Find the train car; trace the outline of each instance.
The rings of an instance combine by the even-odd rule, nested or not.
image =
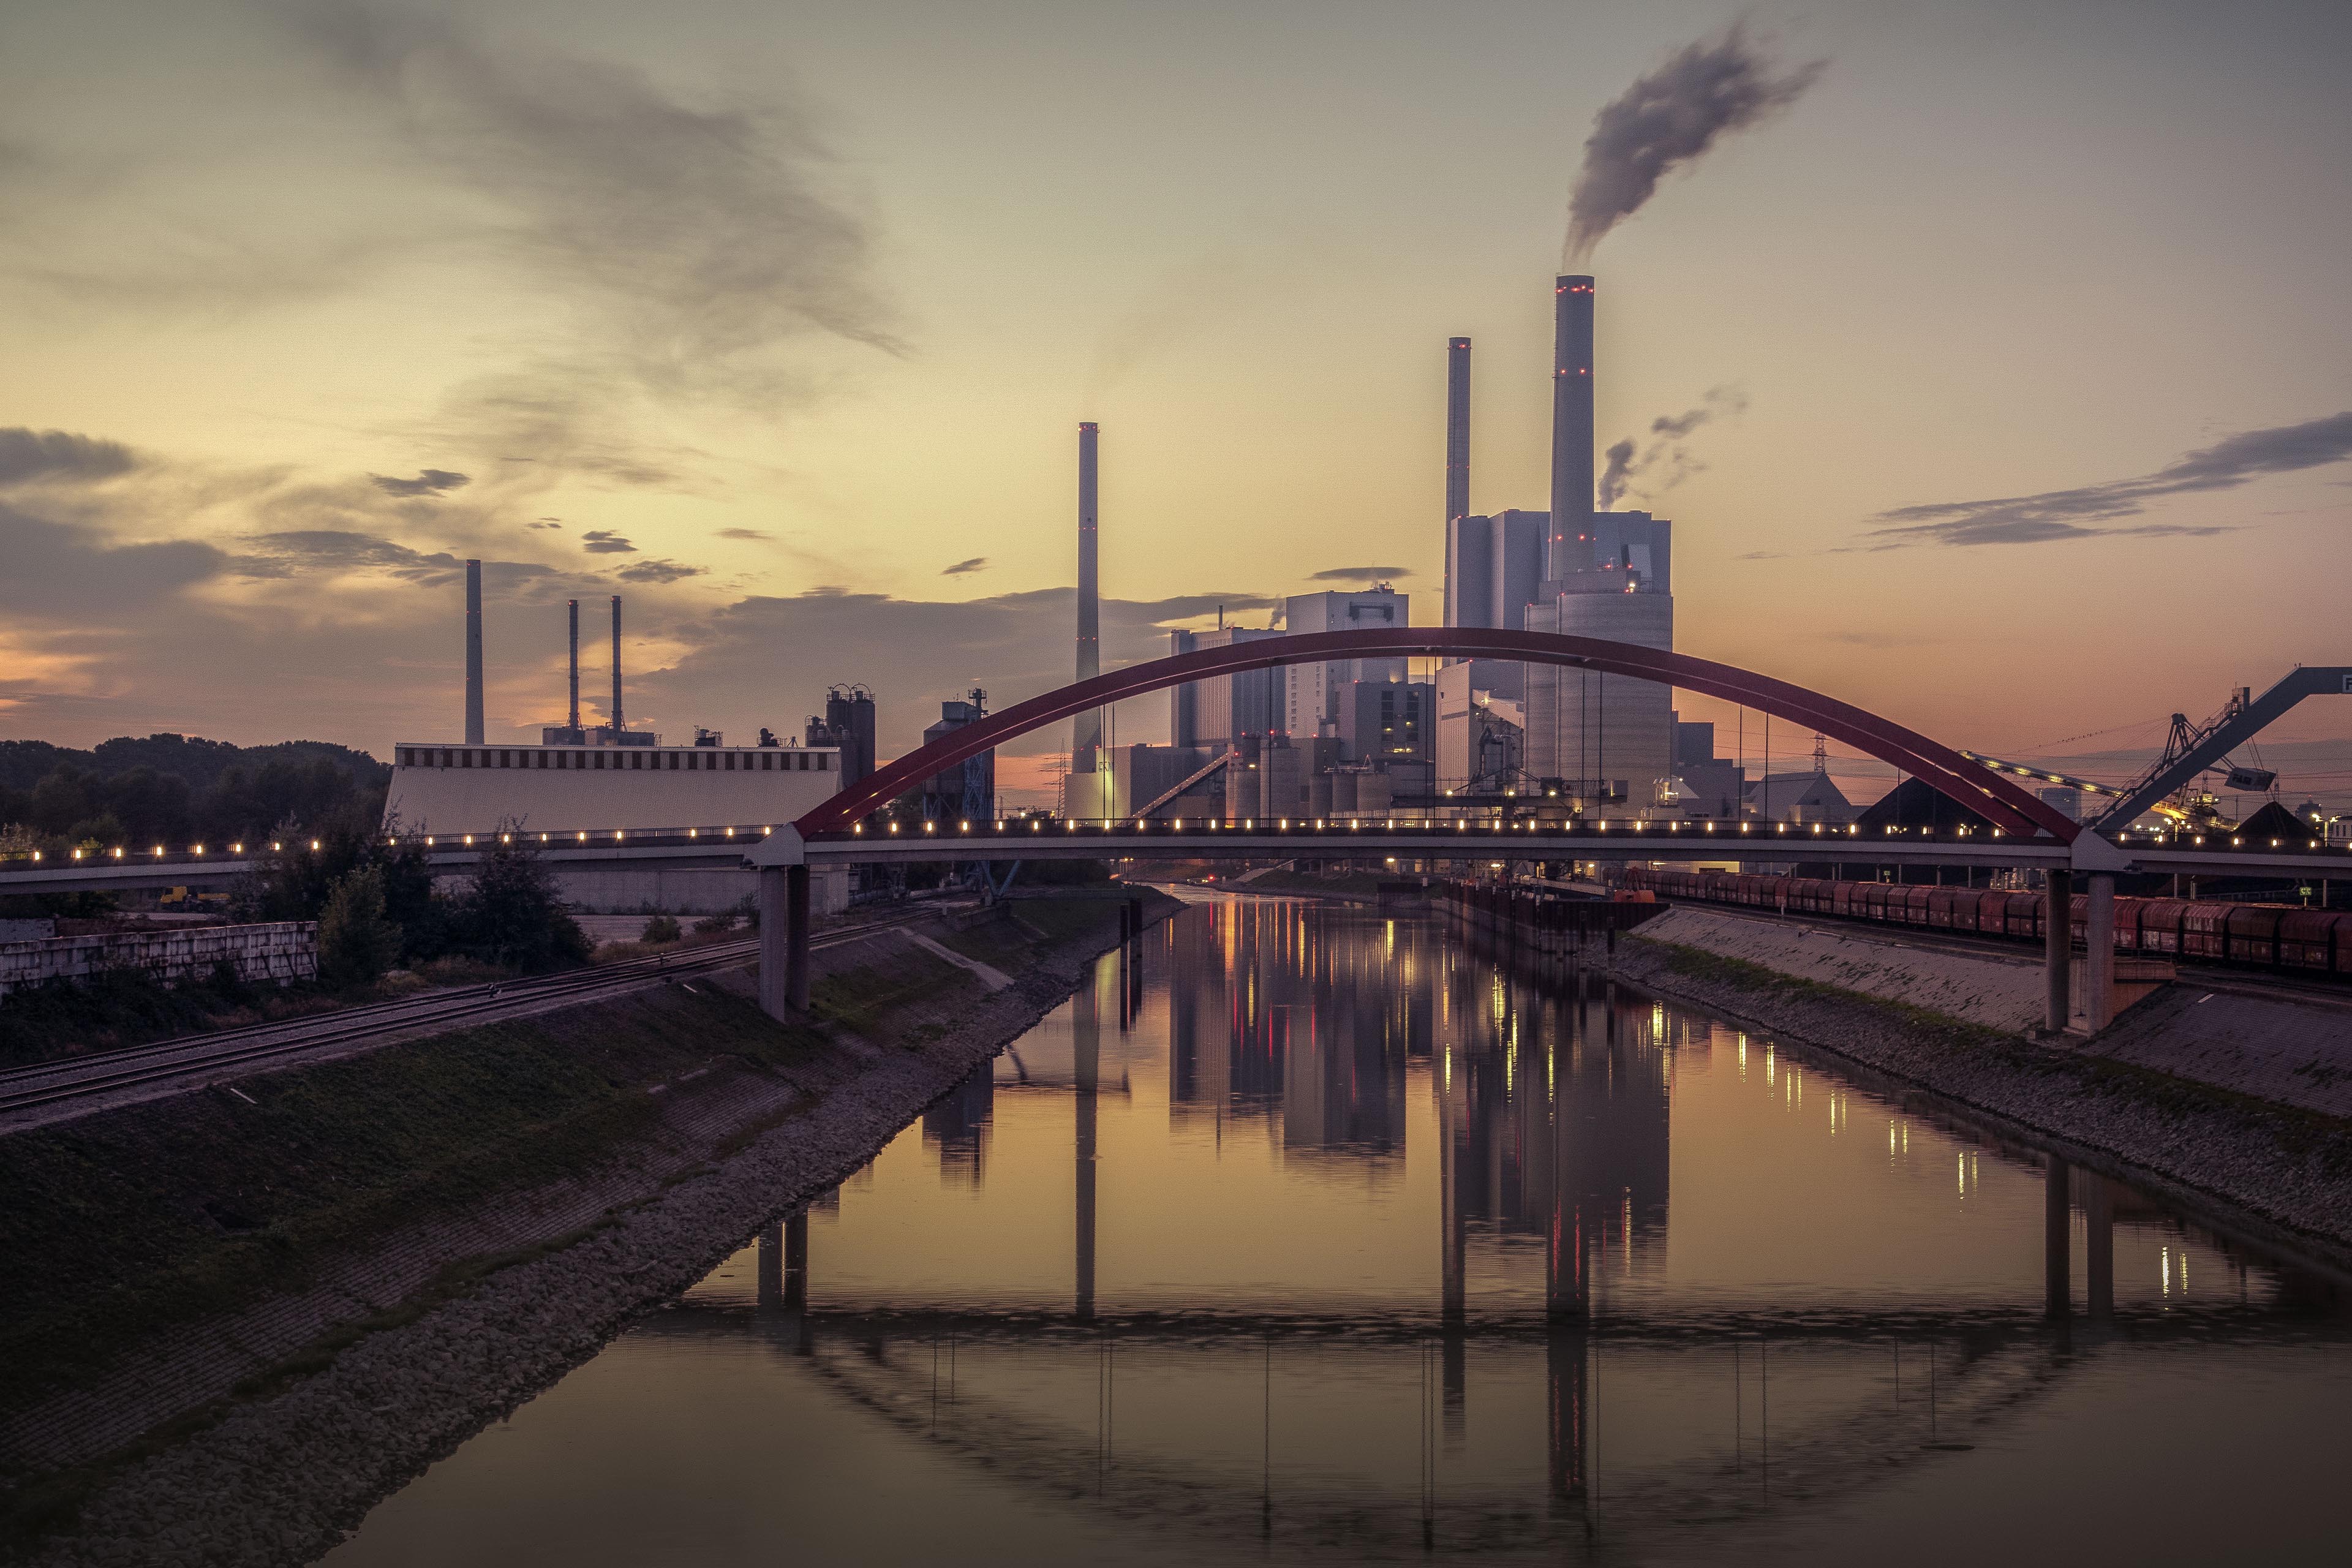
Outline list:
[[[2186,900],[2172,899],[2153,899],[2141,901],[2138,921],[2138,951],[2146,955],[2175,957],[2182,954],[2186,911],[2192,906]]]
[[[2287,909],[2276,928],[2277,962],[2282,967],[2331,973],[2344,973],[2352,968],[2352,956],[2343,950],[2352,939],[2352,917],[2320,910]]]
[[[2028,940],[2041,940],[2044,935],[2045,901],[2042,895],[2029,892],[2010,892],[2003,895],[2004,904],[1998,930],[2009,937]]]
[[[2279,963],[2281,922],[2290,911],[2287,906],[2231,905],[2226,923],[2228,937],[2225,956],[2235,962],[2275,966]]]
[[[1943,931],[1973,931],[1976,899],[1972,890],[1962,888],[1932,888],[1928,902],[1928,923],[1931,928]],[[1968,922],[1963,925],[1960,916],[1965,906]]]
[[[1907,926],[1923,927],[1928,924],[1930,898],[1938,890],[1931,884],[1908,884],[1900,886],[1900,899],[1890,897],[1888,910],[1890,920]]]
[[[2227,921],[2234,906],[2225,903],[2196,901],[2187,904],[2182,912],[2179,952],[2182,957],[2225,961],[2231,952]]]

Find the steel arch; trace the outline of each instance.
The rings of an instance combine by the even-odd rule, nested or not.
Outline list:
[[[2039,832],[2070,844],[2082,827],[2019,786],[1915,731],[1807,689],[1711,660],[1622,643],[1560,634],[1481,627],[1411,627],[1315,633],[1255,640],[1178,655],[1114,670],[1020,702],[906,754],[803,816],[793,825],[803,838],[842,830],[926,778],[1013,737],[1096,707],[1210,678],[1330,658],[1406,656],[1486,658],[1580,668],[1649,680],[1737,702],[1818,731],[1910,773],[2011,834],[2031,837]]]

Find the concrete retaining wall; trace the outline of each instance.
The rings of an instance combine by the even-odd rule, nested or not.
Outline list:
[[[55,979],[83,980],[106,971],[141,970],[166,984],[208,975],[217,963],[231,962],[243,980],[286,983],[317,973],[317,924],[305,921],[162,931],[114,932],[0,944],[0,996]]]
[[[1906,946],[1841,926],[1806,924],[1800,920],[1748,918],[1679,905],[1641,929],[1641,936],[1742,961],[1787,975],[1938,1013],[2004,1033],[2027,1034],[2042,1026],[2046,1014],[2046,980],[2041,963],[2030,958]]]

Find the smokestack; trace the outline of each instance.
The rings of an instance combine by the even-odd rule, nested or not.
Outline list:
[[[466,626],[467,678],[465,723],[465,742],[470,745],[480,745],[485,739],[481,588],[481,561],[469,559],[467,563],[467,618]]]
[[[1100,674],[1098,610],[1097,489],[1097,425],[1088,421],[1078,426],[1078,541],[1076,675],[1080,681]],[[1073,720],[1072,772],[1095,773],[1102,742],[1102,721],[1099,710],[1089,710]]]
[[[568,647],[569,651],[569,710],[568,727],[576,741],[580,729],[580,681],[579,602],[574,598],[568,602],[569,622]]]
[[[621,646],[622,635],[622,598],[616,595],[611,597],[612,617],[612,696],[610,722],[613,732],[617,736],[625,727],[623,710],[623,680]]]
[[[1549,537],[1545,576],[1554,582],[1593,569],[1594,507],[1593,279],[1589,276],[1561,276],[1556,279],[1556,327]]]
[[[1468,514],[1471,340],[1465,336],[1449,339],[1445,507],[1448,524]]]

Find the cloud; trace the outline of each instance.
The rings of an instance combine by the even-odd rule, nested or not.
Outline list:
[[[2228,526],[2156,523],[2099,526],[2142,514],[2149,501],[2173,495],[2231,489],[2272,474],[2297,472],[2352,459],[2352,411],[2293,425],[2243,432],[2188,454],[2148,475],[2023,496],[1908,506],[1879,513],[1863,537],[1876,550],[1926,544],[2032,543],[2094,537],[2205,536],[2231,531]]]
[[[639,584],[664,584],[707,574],[707,568],[684,564],[666,559],[649,559],[627,564],[615,574],[622,581]]]
[[[973,574],[986,569],[989,563],[987,557],[975,557],[961,561],[943,569],[941,575],[958,575]]]
[[[619,553],[635,552],[636,548],[631,541],[616,533],[602,530],[591,530],[583,534],[583,548],[589,553]]]
[[[809,107],[785,100],[764,105],[692,103],[666,91],[636,65],[488,41],[453,16],[351,0],[317,0],[291,10],[296,30],[344,82],[384,108],[407,154],[488,205],[507,257],[599,328],[604,350],[645,387],[663,395],[725,393],[753,401],[773,391],[780,374],[766,353],[789,340],[820,335],[894,352],[899,347],[871,276],[874,243],[867,221],[835,192],[833,159]]]
[[[718,531],[718,537],[730,540],[757,542],[772,542],[773,535],[762,531],[740,527],[731,527]]]
[[[116,442],[56,430],[36,431],[24,427],[0,427],[0,486],[39,481],[89,482],[116,477],[131,471],[139,462],[129,447]]]
[[[562,531],[563,526],[560,521],[551,518],[542,518],[526,524],[527,529],[533,531]]]
[[[1695,161],[1722,137],[1759,124],[1801,96],[1827,67],[1819,59],[1779,76],[1737,21],[1717,38],[1687,46],[1599,111],[1585,146],[1584,161],[1571,196],[1563,264],[1572,267],[1588,258],[1602,237],[1647,202],[1664,175]]]
[[[1313,574],[1309,580],[1318,582],[1371,582],[1403,578],[1412,575],[1411,568],[1402,566],[1373,565],[1366,566],[1333,568]]]
[[[119,542],[96,528],[42,518],[0,505],[0,540],[5,540],[5,570],[0,570],[0,605],[13,620],[44,622],[69,620],[85,632],[93,632],[131,611],[145,609],[188,588],[232,574],[238,569],[229,553],[210,543],[190,541]]]
[[[1705,467],[1690,458],[1685,442],[1694,432],[1716,419],[1744,413],[1748,404],[1743,389],[1727,384],[1707,391],[1701,405],[1678,415],[1662,416],[1653,420],[1646,447],[1629,437],[1612,444],[1604,454],[1607,462],[1595,488],[1601,509],[1612,510],[1620,500],[1633,494],[1647,496],[1664,493]],[[1657,478],[1637,489],[1635,481],[1654,473]]]
[[[441,495],[468,484],[469,477],[465,473],[425,468],[414,479],[404,479],[373,474],[369,476],[372,483],[385,493],[395,497],[407,498]]]

